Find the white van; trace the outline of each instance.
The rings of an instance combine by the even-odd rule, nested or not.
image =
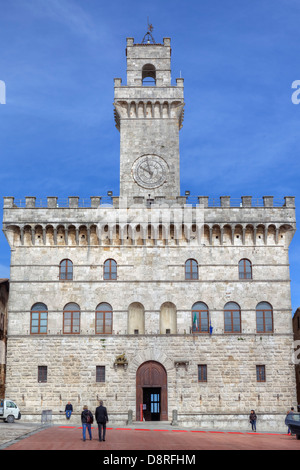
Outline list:
[[[0,419],[2,419],[9,423],[12,423],[16,420],[14,419],[18,420],[21,418],[21,414],[19,409],[17,405],[12,401],[8,399],[0,399]]]

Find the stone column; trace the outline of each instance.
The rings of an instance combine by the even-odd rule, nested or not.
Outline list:
[[[35,230],[32,226],[31,228],[31,237],[32,245],[35,245]]]
[[[57,245],[57,227],[54,227],[53,230],[53,241],[54,245]]]
[[[20,237],[21,245],[24,245],[24,226],[21,226],[20,229]]]

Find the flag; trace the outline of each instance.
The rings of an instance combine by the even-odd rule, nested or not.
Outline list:
[[[196,312],[195,312],[193,320],[193,330],[198,330],[198,325],[197,316]]]

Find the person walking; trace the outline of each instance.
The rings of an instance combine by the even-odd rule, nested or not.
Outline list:
[[[290,407],[292,408],[287,412],[287,418],[289,415],[293,415],[294,413],[294,407]],[[286,434],[293,436],[293,435],[290,428],[288,424],[286,424],[288,428],[288,433]]]
[[[66,406],[65,409],[66,418],[69,419],[70,419],[71,415],[73,411],[73,408],[71,403],[69,402],[71,401],[69,401]]]
[[[108,421],[107,409],[103,406],[103,402],[104,401],[100,400],[100,406],[96,408],[95,415],[95,419],[98,425],[98,429],[99,441],[101,442],[102,440],[105,441],[106,433],[106,424]]]
[[[252,431],[256,432],[256,423],[257,417],[254,410],[251,410],[249,418],[250,423],[252,427]]]
[[[91,425],[93,422],[93,416],[91,412],[86,405],[83,408],[83,410],[81,416],[82,427],[83,435],[83,441],[87,440],[86,439],[86,429],[87,429],[89,434],[90,440],[92,440]]]

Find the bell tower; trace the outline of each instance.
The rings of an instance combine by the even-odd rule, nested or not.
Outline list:
[[[135,196],[148,198],[163,197],[167,200],[173,200],[180,195],[179,144],[179,131],[182,127],[184,103],[183,84],[183,78],[176,79],[176,85],[171,85],[171,55],[170,38],[164,38],[162,44],[156,44],[149,28],[141,44],[135,44],[133,38],[127,38],[126,54],[127,58],[127,85],[122,85],[122,81],[119,77],[114,80],[114,101],[116,126],[120,133],[120,197],[127,197],[130,203]]]

